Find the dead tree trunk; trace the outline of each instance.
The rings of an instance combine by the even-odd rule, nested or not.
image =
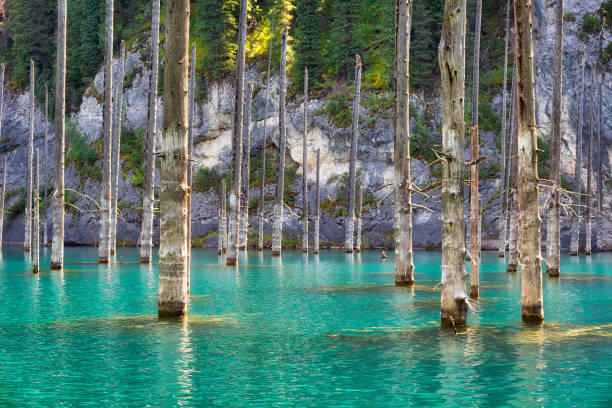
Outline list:
[[[356,54],[354,91],[353,108],[352,131],[349,174],[349,185],[348,208],[345,243],[345,252],[352,253],[354,248],[354,228],[355,216],[354,212],[355,206],[356,182],[356,171],[357,149],[359,130],[359,118],[361,83],[361,74],[362,66],[360,56]]]
[[[592,251],[592,220],[591,216],[592,196],[593,195],[592,188],[592,146],[594,139],[594,119],[595,111],[594,107],[595,89],[595,79],[596,63],[594,63],[591,68],[591,88],[589,114],[589,136],[587,146],[587,179],[586,202],[586,211],[585,216],[586,220],[585,241],[585,255],[591,255]]]
[[[240,221],[239,244],[239,249],[246,250],[248,245],[249,204],[250,196],[250,129],[253,83],[249,81],[246,88],[246,93],[243,118],[243,129],[242,133],[243,139],[242,147],[243,153],[242,159],[241,202]]]
[[[112,256],[116,253],[117,228],[118,220],[118,190],[121,168],[120,142],[122,129],[122,112],[123,90],[125,63],[125,42],[121,41],[118,71],[116,75],[114,104],[113,119],[113,137],[112,160],[111,164],[112,168],[112,180],[111,207],[110,250]]]
[[[267,82],[265,95],[264,116],[263,131],[262,146],[261,159],[262,157],[261,176],[261,183],[259,209],[259,232],[258,243],[260,252],[264,250],[264,235],[265,191],[266,165],[267,128],[268,106],[269,97],[270,79],[272,48],[272,36],[269,41],[269,51],[267,71]]]
[[[221,224],[219,228],[221,232],[220,236],[222,253],[225,253],[227,249],[227,210],[226,206],[227,198],[226,185],[226,181],[224,178],[221,182],[221,194],[220,201],[221,217],[221,221],[220,219]]]
[[[0,261],[2,258],[2,253],[3,235],[4,205],[5,201],[6,185],[7,160],[6,154],[3,158],[3,176],[2,189],[0,195]]]
[[[605,77],[605,72],[603,64],[602,42],[603,36],[603,30],[600,34],[599,47],[599,56],[598,56],[600,71],[600,77],[598,89],[598,112],[597,133],[598,137],[597,174],[597,209],[600,217],[601,217],[603,205],[603,180],[604,176],[603,167],[603,163],[602,159],[603,155],[608,153],[603,144],[602,129],[602,90]],[[595,236],[594,248],[598,248],[599,246],[598,240],[599,234]],[[603,2],[602,4],[602,10],[603,8]]]
[[[517,70],[517,102],[516,107],[518,123],[518,208],[520,241],[519,246],[519,257],[522,269],[521,273],[522,289],[522,316],[524,321],[531,321],[538,322],[543,320],[542,269],[540,234],[541,221],[539,211],[539,199],[537,165],[537,149],[533,58],[532,37],[531,0],[517,0],[514,4],[515,11],[516,53],[515,69]]]
[[[34,150],[33,146],[34,132],[35,80],[35,69],[34,62],[31,58],[30,63],[30,90],[29,113],[29,127],[28,152],[26,182],[26,197],[25,220],[24,251],[28,252],[31,250],[32,228],[32,201],[33,189],[32,185],[33,181],[33,160]]]
[[[64,199],[65,195],[64,182],[64,164],[65,158],[64,154],[65,144],[65,96],[66,74],[66,37],[67,7],[66,0],[58,0],[57,49],[56,81],[55,104],[55,113],[54,158],[53,210],[52,237],[52,246],[51,269],[63,269],[64,243]]]
[[[44,211],[42,216],[43,218],[43,245],[45,246],[49,244],[48,237],[47,218],[46,216],[48,207],[47,194],[47,190],[45,187],[44,191],[43,206]],[[48,155],[48,145],[47,141],[48,137],[48,128],[45,124],[44,145],[44,182],[45,186],[48,185],[49,178]],[[49,117],[48,112],[48,88],[49,87],[45,86],[45,120],[48,120]]]
[[[506,24],[504,46],[504,70],[503,79],[502,102],[502,131],[501,154],[501,183],[502,199],[500,215],[499,230],[499,234],[498,257],[505,257],[506,253],[507,223],[507,218],[508,196],[507,189],[508,179],[506,154],[507,142],[507,83],[508,59],[510,20],[510,0],[506,1]]]
[[[308,129],[308,106],[309,102],[308,93],[308,68],[305,66],[304,81],[304,119],[303,154],[303,168],[302,187],[303,203],[302,226],[303,236],[302,249],[304,253],[308,252],[309,241],[308,236],[308,227],[309,221],[308,212],[308,190],[307,167],[307,153],[308,145],[307,147]]]
[[[414,284],[414,270],[412,241],[413,229],[412,225],[411,180],[410,165],[411,161],[410,152],[409,76],[410,39],[412,11],[412,0],[398,0],[396,6],[395,83],[394,147],[394,204],[395,270],[395,284],[400,287]]]
[[[560,270],[560,199],[561,177],[561,121],[563,45],[563,6],[564,0],[557,0],[555,16],[555,37],[553,91],[552,122],[552,131],[550,147],[550,176],[553,183],[549,203],[547,225],[547,256],[546,263],[548,276],[555,277],[559,276]]]
[[[193,129],[195,106],[195,91],[196,57],[196,46],[194,42],[191,51],[191,62],[188,95],[188,181],[189,189],[188,212],[188,236],[187,240],[189,253],[188,261],[190,270],[191,261],[192,239],[192,203],[193,181]]]
[[[320,250],[320,240],[319,236],[320,230],[320,139],[317,144],[316,159],[316,171],[315,194],[315,209],[314,232],[314,243],[313,250],[315,254],[318,254]]]
[[[230,209],[227,253],[226,260],[226,265],[237,265],[238,261],[238,256],[237,252],[238,246],[240,213],[240,207],[242,143],[242,130],[243,126],[245,73],[246,33],[246,25],[248,0],[240,0],[239,34],[238,43],[236,79],[236,89],[234,109],[232,144],[233,166],[230,190]]]
[[[510,201],[509,241],[508,248],[508,263],[507,272],[518,272],[518,246],[519,240],[518,217],[518,161],[517,116],[516,79],[516,70],[513,78],[512,101],[510,130],[509,132],[510,142],[508,167],[510,167],[509,187],[511,196]]]
[[[40,233],[40,202],[39,179],[39,151],[37,148],[35,153],[34,176],[34,190],[33,203],[34,205],[33,209],[34,213],[33,220],[33,231],[32,239],[33,254],[32,252],[33,273],[39,273],[39,263]]]
[[[0,140],[2,137],[2,122],[3,118],[4,100],[4,81],[6,65],[5,63],[0,63]]]
[[[464,209],[464,172],[465,166],[463,154],[464,126],[465,47],[466,25],[466,0],[446,0],[439,52],[439,61],[441,74],[442,126],[442,243],[442,270],[441,325],[446,326],[466,325],[468,298],[466,293],[465,244],[463,207]]]
[[[279,103],[279,125],[280,129],[279,144],[279,154],[277,178],[277,183],[276,200],[274,210],[272,249],[272,256],[280,256],[282,248],[282,230],[283,208],[284,182],[285,158],[286,134],[285,102],[286,96],[286,76],[287,32],[287,28],[285,25],[282,35],[281,62],[280,66]]]
[[[140,241],[140,263],[151,263],[153,245],[152,241],[153,235],[154,197],[155,165],[155,150],[157,126],[157,97],[159,61],[160,0],[153,0],[152,11],[152,22],[151,43],[150,64],[151,72],[149,80],[148,101],[148,117],[147,122],[145,172],[144,179],[145,189],[143,197],[143,212]]]
[[[360,186],[359,194],[358,207],[357,230],[357,235],[355,249],[356,252],[359,253],[361,252],[362,240],[362,234],[363,212],[363,186]]]
[[[576,153],[575,162],[574,185],[574,191],[576,194],[573,201],[576,205],[574,218],[572,223],[571,234],[570,255],[577,256],[579,252],[580,230],[582,221],[581,218],[582,211],[579,205],[581,204],[582,184],[581,176],[582,172],[582,153],[584,117],[584,74],[586,58],[586,43],[583,48],[579,79],[578,114],[578,123],[576,135]]]
[[[158,303],[158,316],[185,316],[188,291],[188,247],[187,243],[188,227],[187,213],[189,194],[189,188],[187,182],[188,152],[188,114],[187,110],[188,64],[188,53],[190,4],[189,0],[167,0],[166,5],[166,52],[164,72],[163,106],[163,124],[161,166],[159,276]]]

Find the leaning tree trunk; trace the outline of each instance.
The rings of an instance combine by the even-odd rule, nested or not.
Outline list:
[[[410,41],[412,10],[412,0],[398,0],[396,6],[395,83],[394,147],[394,209],[395,265],[395,285],[400,286],[412,285],[414,281],[414,270],[412,240],[413,231],[412,222],[411,184],[410,161],[409,72]]]
[[[47,190],[45,186],[43,193],[44,194],[43,203],[43,207],[44,211],[43,214],[43,245],[48,245],[48,239],[47,216],[46,217],[48,205],[47,200]],[[44,164],[45,174],[43,183],[44,182],[46,186],[49,178],[48,158],[47,149],[48,128],[45,124],[44,141]],[[49,87],[45,86],[45,120],[48,120],[48,88]]]
[[[354,211],[355,205],[356,183],[356,171],[357,149],[359,130],[359,112],[360,106],[361,76],[362,66],[360,56],[356,54],[355,72],[354,93],[353,106],[352,133],[350,158],[349,177],[349,184],[348,207],[345,243],[345,252],[352,253],[354,248],[354,228],[355,216]]]
[[[591,68],[591,88],[589,114],[589,136],[587,146],[587,179],[586,202],[586,211],[585,216],[586,220],[585,241],[585,255],[591,255],[592,251],[592,220],[591,216],[592,196],[593,195],[592,188],[592,146],[594,139],[594,117],[595,111],[594,107],[595,89],[595,62]]]
[[[148,113],[146,139],[146,148],[145,171],[144,179],[145,189],[143,197],[143,212],[140,241],[140,263],[150,263],[152,258],[153,236],[154,198],[155,160],[155,150],[157,127],[157,94],[159,70],[159,44],[160,10],[160,0],[153,0],[152,11],[152,22],[151,45],[150,62],[151,72],[149,80],[148,101]]]
[[[33,158],[34,152],[33,148],[34,132],[34,117],[35,87],[35,69],[34,62],[31,58],[30,63],[30,90],[29,113],[29,127],[28,150],[26,182],[26,197],[25,220],[24,251],[30,251],[31,247],[32,231],[32,197],[33,193],[32,189],[33,177]]]
[[[356,252],[359,253],[361,252],[362,240],[362,234],[363,212],[363,186],[360,186],[359,194],[358,207],[357,230],[357,235],[355,249]]]
[[[472,119],[471,142],[470,190],[470,296],[477,299],[479,295],[479,274],[480,252],[480,224],[479,172],[478,168],[479,150],[479,130],[478,126],[479,92],[480,39],[482,7],[482,0],[478,0],[476,14],[473,65]]]
[[[303,236],[302,249],[306,254],[308,251],[308,226],[309,222],[308,213],[308,190],[307,167],[307,157],[308,117],[308,106],[309,102],[308,93],[308,69],[306,66],[304,76],[304,123],[303,146],[303,166],[302,187],[303,203],[302,226]]]
[[[118,214],[118,197],[119,175],[121,171],[120,141],[122,128],[122,113],[123,91],[125,60],[125,42],[121,40],[119,64],[118,71],[116,75],[115,91],[113,127],[113,143],[112,160],[111,164],[113,168],[112,173],[111,216],[110,238],[111,254],[116,254],[116,249]]]
[[[188,264],[189,251],[187,242],[188,230],[187,212],[189,195],[189,188],[187,182],[188,152],[188,114],[187,110],[188,64],[188,49],[190,4],[189,0],[166,0],[166,52],[164,72],[163,107],[163,124],[161,166],[159,276],[158,303],[158,316],[180,316],[186,314],[189,275]]]
[[[52,242],[51,269],[63,269],[64,247],[64,200],[65,196],[64,179],[64,164],[65,158],[64,154],[65,144],[65,96],[66,74],[66,41],[67,7],[67,0],[58,0],[57,51],[55,105],[55,113],[54,158],[53,207]]]
[[[191,63],[188,90],[188,181],[189,189],[188,212],[188,233],[187,242],[189,253],[188,261],[190,271],[192,244],[192,204],[193,182],[193,133],[195,105],[195,91],[196,57],[196,46],[194,42],[191,51]]]
[[[575,162],[574,185],[574,190],[575,194],[574,199],[575,208],[571,231],[570,255],[577,256],[579,252],[579,242],[581,222],[581,217],[582,211],[580,205],[581,204],[582,184],[581,176],[582,174],[582,156],[584,109],[584,75],[586,56],[586,43],[583,48],[580,70],[579,84],[578,109],[578,124],[576,138],[576,153]]]
[[[318,254],[320,250],[320,239],[319,235],[320,231],[320,138],[317,143],[316,160],[316,171],[315,194],[315,211],[314,230],[314,234],[313,253]]]
[[[547,256],[546,263],[548,276],[555,277],[559,276],[560,270],[560,199],[561,177],[561,131],[562,87],[563,39],[563,6],[564,0],[557,0],[555,19],[554,71],[553,86],[552,125],[552,131],[550,147],[550,176],[552,180],[552,186],[551,195],[549,199],[547,230]]]
[[[270,77],[272,49],[272,38],[270,38],[268,48],[269,46],[269,54],[267,70],[267,82],[265,95],[264,116],[262,144],[261,158],[262,162],[261,169],[261,186],[260,191],[259,214],[259,218],[258,243],[260,252],[264,250],[264,228],[265,196],[266,161],[267,131],[268,103],[269,99]]]
[[[237,265],[238,261],[237,255],[239,232],[238,230],[240,218],[240,201],[242,161],[242,136],[244,107],[244,103],[246,36],[246,28],[248,0],[240,0],[240,7],[239,31],[238,44],[236,76],[236,87],[233,123],[232,146],[232,175],[230,189],[230,207],[228,239],[228,243],[226,261],[226,265]]]
[[[113,99],[113,69],[112,65],[113,53],[113,24],[114,0],[106,0],[106,21],[105,52],[104,101],[104,129],[102,147],[102,176],[100,204],[101,211],[100,216],[99,249],[98,259],[99,263],[108,263],[110,259],[111,248],[110,237],[111,200],[112,196],[111,183],[111,158],[113,131],[112,127]]]
[[[279,101],[279,125],[280,129],[279,144],[279,155],[277,175],[277,183],[276,200],[274,208],[272,251],[272,256],[280,256],[282,248],[282,229],[283,207],[284,181],[285,159],[286,131],[286,109],[285,105],[286,93],[286,77],[287,29],[285,25],[282,35],[281,61],[280,68]]]
[[[39,151],[37,148],[35,153],[34,176],[34,187],[33,208],[34,214],[33,218],[32,253],[33,273],[39,273],[39,262],[40,232],[40,202],[39,179]]]
[[[508,261],[507,272],[518,272],[518,246],[519,240],[518,217],[518,157],[517,122],[517,113],[516,108],[517,104],[516,91],[516,73],[513,77],[511,120],[509,135],[510,139],[509,158],[508,166],[510,167],[510,181],[509,185],[511,197],[510,202],[509,240],[508,249]]]
[[[516,107],[518,123],[518,208],[520,241],[519,246],[519,259],[521,264],[522,298],[522,317],[524,321],[532,321],[537,322],[543,320],[542,269],[540,234],[541,221],[539,211],[539,199],[537,165],[537,147],[535,109],[534,74],[532,40],[531,0],[516,0],[514,4],[515,11],[516,55],[515,69],[517,70],[517,102]]]
[[[441,75],[442,129],[442,231],[442,271],[441,322],[442,326],[450,326],[465,325],[467,321],[467,308],[468,300],[466,292],[465,245],[463,210],[464,204],[464,171],[465,167],[463,151],[464,127],[465,46],[466,24],[466,0],[446,0],[439,52],[439,60]]]
[[[507,144],[507,81],[509,38],[510,22],[510,0],[507,0],[506,7],[506,25],[504,45],[504,70],[503,79],[502,102],[502,121],[501,163],[501,173],[502,177],[501,182],[502,199],[499,226],[499,234],[498,257],[505,257],[506,253],[507,223],[508,196],[507,189],[508,179],[506,154]]]
[[[250,139],[251,105],[252,101],[253,83],[249,80],[246,90],[246,99],[244,107],[243,122],[243,130],[242,134],[243,138],[242,148],[243,152],[242,160],[241,201],[242,206],[240,214],[239,249],[246,250],[248,245],[249,204],[250,196]]]
[[[5,197],[6,189],[6,183],[7,161],[7,157],[6,154],[3,158],[3,174],[2,189],[0,195],[0,261],[2,258],[2,246],[3,242],[4,210]]]

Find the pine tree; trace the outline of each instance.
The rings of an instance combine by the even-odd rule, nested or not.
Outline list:
[[[294,67],[294,81],[300,89],[304,86],[303,78],[307,67],[309,72],[309,81],[315,87],[321,80],[322,68],[322,55],[325,30],[323,28],[323,21],[321,9],[322,4],[321,0],[303,0],[297,2],[296,13],[295,42],[294,48],[296,59]]]

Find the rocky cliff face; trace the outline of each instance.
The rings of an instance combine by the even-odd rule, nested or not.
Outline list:
[[[230,82],[208,84],[206,91],[206,100],[197,104],[194,124],[194,167],[216,167],[223,173],[229,171],[231,140],[231,111],[233,107],[233,88]],[[314,187],[315,150],[321,144],[322,200],[335,198],[339,176],[348,171],[350,128],[337,128],[321,110],[327,102],[316,98],[309,101],[309,159],[306,165],[310,184]],[[358,149],[358,166],[365,186],[372,191],[393,182],[393,130],[390,111],[377,111],[365,100],[361,108],[361,119]],[[11,193],[6,208],[15,206],[20,196],[18,189],[24,185],[28,121],[27,96],[8,92],[5,101],[5,113],[0,154],[9,153],[8,188]],[[91,245],[98,241],[98,218],[95,201],[99,200],[99,184],[91,179],[80,179],[74,165],[70,163],[66,172],[66,183],[72,198],[66,214],[66,240],[68,244]],[[578,98],[578,71],[582,46],[577,37],[578,23],[567,22],[565,28],[563,142],[562,149],[564,177],[571,181],[574,177]],[[541,134],[546,137],[550,132],[552,84],[552,57],[554,38],[553,9],[541,0],[535,1],[536,78],[537,118]],[[147,86],[150,75],[139,52],[129,53],[126,63],[126,72],[131,82],[125,91],[123,128],[137,129],[146,127]],[[364,208],[364,244],[373,247],[387,247],[393,244],[393,212],[391,190],[387,187],[375,192],[379,205],[371,203]],[[436,248],[441,244],[440,204],[434,190],[432,198],[415,194],[414,236],[416,248]],[[141,189],[132,186],[128,179],[121,177],[119,191],[121,215],[118,233],[119,242],[126,245],[137,245],[140,227]],[[218,199],[211,189],[207,192],[195,192],[193,196],[193,239],[199,244],[214,245],[216,241]],[[100,98],[103,87],[103,74],[99,73],[83,100],[81,107],[71,118],[92,143],[98,140],[102,131],[102,106]],[[483,206],[483,247],[496,247],[497,234],[496,221],[499,214],[499,181],[496,176],[482,180],[481,191]],[[288,154],[299,175],[305,170],[302,161],[303,103],[298,94],[288,104]],[[251,68],[247,78],[254,81],[253,118],[251,133],[251,149],[254,154],[262,149],[265,83],[262,74]],[[321,239],[323,245],[339,245],[344,240],[344,217],[331,200],[322,212]],[[609,180],[612,148],[610,109],[610,77],[607,73],[603,91],[604,168]],[[278,142],[278,76],[272,76],[267,132],[272,141],[268,151],[273,151]],[[291,188],[295,193],[296,207],[286,213],[284,228],[286,234],[293,239],[300,233],[301,177],[296,177]],[[428,125],[435,134],[441,120],[438,99],[428,100],[414,96],[411,100],[419,113],[428,110],[432,119]],[[48,134],[49,166],[52,161],[52,125],[45,120],[38,107],[36,113],[36,145],[42,152],[45,130]],[[5,225],[5,242],[23,242],[23,215],[8,215]],[[424,186],[437,180],[424,160],[412,160],[412,175],[418,175],[415,183]],[[612,223],[602,218],[594,223],[601,248],[612,250]],[[596,9],[599,0],[566,0],[566,12],[575,14],[578,22],[584,12]],[[481,154],[497,162],[500,156],[495,134],[485,131],[482,135]],[[586,77],[590,79],[590,70],[596,54],[596,45],[590,43]],[[563,247],[569,246],[569,220],[565,219],[562,233]],[[606,186],[604,211],[609,211],[612,194]],[[256,227],[258,214],[252,214],[251,225]],[[275,190],[271,184],[266,191],[271,196]],[[258,189],[253,189],[251,197],[259,196]],[[44,185],[51,187],[51,179],[45,179]],[[266,232],[271,233],[271,223],[267,222]],[[494,101],[493,106],[500,110],[501,104]],[[161,113],[161,98],[157,107]],[[589,102],[585,99],[585,112]]]

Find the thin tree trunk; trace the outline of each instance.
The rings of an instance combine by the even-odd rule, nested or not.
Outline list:
[[[346,231],[345,244],[345,252],[353,253],[354,248],[354,228],[355,216],[354,212],[355,206],[356,182],[356,171],[357,149],[359,130],[359,114],[360,104],[361,82],[361,73],[362,69],[361,58],[357,53],[356,57],[355,70],[354,94],[353,105],[352,134],[350,158],[349,177],[349,186],[348,207]]]
[[[6,65],[5,63],[0,63],[0,140],[2,137],[2,123],[3,119],[4,101],[4,81]]]
[[[248,0],[240,0],[240,7],[239,30],[238,44],[236,78],[236,88],[233,123],[232,148],[233,159],[232,162],[233,169],[230,190],[230,207],[228,239],[228,244],[226,260],[227,265],[238,265],[238,256],[237,252],[238,246],[240,214],[240,202],[242,159],[242,131],[243,125],[245,82],[246,25],[247,15]]]
[[[34,118],[35,88],[35,69],[34,62],[31,58],[30,63],[30,90],[29,113],[29,127],[28,150],[26,185],[26,197],[25,220],[24,251],[28,252],[31,250],[32,228],[32,201],[33,189],[32,185],[33,181],[33,160],[34,150],[33,146],[34,132]]]
[[[465,258],[464,211],[464,171],[465,167],[463,150],[464,128],[465,45],[466,27],[466,0],[446,0],[439,52],[439,60],[441,75],[442,125],[442,148],[443,152],[442,171],[442,271],[441,322],[442,326],[450,326],[465,325],[467,321],[467,306]]]
[[[553,183],[549,203],[547,225],[547,256],[546,263],[548,276],[555,277],[559,276],[560,270],[560,198],[561,176],[561,118],[563,59],[563,6],[564,0],[557,0],[555,16],[555,37],[553,91],[552,122],[552,131],[550,147],[550,176]]]
[[[319,138],[316,154],[316,173],[315,196],[315,209],[314,232],[314,243],[313,250],[315,254],[318,254],[320,250],[320,140]]]
[[[242,162],[241,189],[241,202],[242,206],[240,215],[239,250],[246,250],[248,245],[249,202],[250,198],[250,132],[251,110],[253,83],[249,81],[246,88],[246,93],[243,118],[243,130],[242,134],[243,138],[242,148],[243,152]]]
[[[140,263],[150,263],[152,258],[153,239],[154,197],[155,167],[155,150],[157,126],[157,96],[159,69],[159,47],[160,13],[160,0],[153,0],[152,9],[152,18],[151,49],[150,60],[151,74],[149,79],[148,102],[148,117],[147,122],[146,145],[145,173],[144,178],[145,189],[143,197],[143,212],[140,242]]]
[[[285,158],[286,132],[285,104],[286,94],[286,71],[287,37],[287,28],[285,25],[282,35],[281,61],[280,72],[279,107],[279,125],[280,129],[279,144],[279,159],[278,163],[276,200],[274,210],[272,249],[272,256],[280,256],[282,248],[282,230],[283,208],[284,182]]]
[[[265,196],[266,161],[267,131],[268,104],[269,96],[271,63],[272,49],[272,36],[269,41],[269,54],[267,70],[267,82],[265,95],[264,116],[262,148],[261,158],[262,156],[261,179],[261,183],[259,209],[259,237],[258,242],[260,251],[264,251],[264,228]]]
[[[592,221],[591,217],[592,195],[593,195],[592,188],[592,146],[594,139],[594,119],[595,111],[594,107],[595,89],[595,78],[596,64],[595,62],[591,68],[591,88],[589,114],[589,136],[587,146],[587,179],[586,202],[586,212],[585,216],[586,220],[585,241],[585,255],[591,255],[592,251]]]
[[[47,190],[45,187],[43,191],[44,196],[43,201],[43,245],[45,246],[49,244],[48,238],[47,213],[48,207],[47,194]],[[48,155],[48,145],[47,141],[48,135],[48,128],[45,124],[44,145],[44,168],[45,174],[43,183],[47,185],[49,178]],[[48,88],[49,87],[45,86],[45,120],[48,120]]]
[[[307,167],[307,153],[308,145],[307,147],[308,129],[308,106],[309,102],[308,93],[308,68],[305,66],[304,81],[304,123],[303,146],[303,171],[302,184],[303,204],[302,225],[303,237],[302,248],[303,252],[307,253],[309,244],[308,233],[308,227],[309,221],[308,212],[308,190]]]
[[[192,237],[192,204],[193,182],[193,133],[193,129],[195,106],[195,91],[196,57],[196,46],[194,42],[191,51],[191,62],[188,93],[188,180],[189,190],[188,213],[188,238],[187,238],[189,253],[189,268],[191,263]]]
[[[410,40],[412,11],[412,0],[397,0],[396,7],[395,82],[394,148],[394,174],[395,200],[394,205],[395,269],[395,285],[400,286],[414,285],[414,270],[412,240],[413,233],[412,220],[410,157],[409,75]]]
[[[3,175],[2,188],[0,196],[0,261],[2,258],[2,248],[3,240],[4,212],[4,208],[6,188],[6,183],[7,161],[7,157],[6,154],[3,158]]]
[[[607,154],[607,149],[605,149],[603,145],[602,128],[602,90],[605,77],[605,71],[603,65],[603,57],[602,48],[603,30],[600,34],[599,47],[599,56],[598,56],[600,71],[600,77],[598,93],[598,111],[597,132],[598,138],[597,145],[598,143],[597,164],[597,209],[600,215],[602,213],[603,203],[603,180],[604,176],[602,159],[603,154]],[[595,241],[593,245],[594,249],[599,247],[598,239],[600,234],[595,234]],[[603,2],[601,8],[603,10]],[[602,218],[599,214],[598,218]],[[601,231],[601,226],[598,230]]]
[[[580,230],[582,221],[581,217],[582,211],[579,205],[581,204],[582,184],[581,176],[582,172],[582,153],[584,117],[584,74],[586,58],[586,45],[584,43],[580,68],[578,106],[578,125],[576,135],[576,154],[575,163],[574,186],[574,190],[576,194],[573,201],[576,205],[574,218],[572,223],[571,236],[570,255],[577,256],[579,252]]]
[[[516,85],[516,69],[513,78],[511,120],[509,136],[511,139],[509,153],[510,181],[509,187],[511,196],[510,203],[509,238],[508,255],[508,263],[507,272],[518,272],[518,246],[519,240],[518,217],[518,153],[517,126],[517,108]]]
[[[510,0],[507,0],[506,7],[506,25],[504,45],[504,69],[503,80],[502,103],[502,133],[501,156],[501,172],[502,178],[501,182],[502,198],[499,227],[499,234],[498,257],[505,257],[506,253],[507,223],[508,195],[507,189],[508,179],[508,169],[506,157],[507,137],[507,87],[508,59],[510,20]]]
[[[161,165],[159,276],[158,303],[158,316],[178,316],[185,315],[188,292],[188,260],[189,252],[187,243],[188,229],[187,213],[189,194],[189,187],[187,183],[188,153],[188,103],[187,99],[188,77],[188,56],[190,1],[186,0],[166,0],[166,52],[164,73],[163,106],[163,125]]]
[[[40,232],[40,202],[39,179],[39,151],[37,148],[35,153],[34,176],[34,182],[33,211],[34,209],[33,224],[32,257],[33,269],[33,273],[39,273],[39,262]]]
[[[221,224],[219,228],[221,229],[222,252],[225,253],[227,250],[227,241],[228,237],[227,224],[227,210],[226,205],[227,200],[226,181],[224,178],[221,182],[221,196],[220,200],[221,216]]]
[[[515,22],[516,42],[517,98],[518,102],[516,106],[518,123],[518,208],[520,241],[519,246],[519,259],[521,264],[522,298],[522,316],[524,321],[538,322],[543,320],[542,265],[540,233],[541,221],[539,211],[539,199],[537,165],[537,147],[535,109],[534,74],[532,39],[531,0],[517,0],[514,4],[516,18]]]
[[[223,211],[222,207],[225,193],[225,180],[222,180],[222,188],[219,194],[218,222],[218,227],[217,231],[218,239],[218,255],[223,255],[224,239],[224,228]]]
[[[64,247],[64,200],[65,196],[64,179],[64,164],[65,158],[64,154],[65,144],[65,96],[66,74],[66,37],[67,7],[66,0],[58,0],[57,49],[55,108],[55,113],[54,156],[53,209],[52,238],[52,246],[51,269],[63,269]]]
[[[362,240],[362,233],[363,211],[363,186],[360,186],[359,195],[358,205],[359,211],[358,209],[357,228],[357,235],[355,249],[356,252],[359,253],[361,252]]]
[[[122,128],[122,114],[123,92],[125,61],[125,43],[122,39],[120,49],[120,54],[118,71],[116,75],[114,108],[113,131],[113,143],[112,160],[111,164],[113,168],[112,173],[111,216],[111,227],[110,231],[111,235],[111,256],[116,253],[117,230],[118,218],[118,197],[119,175],[121,171],[121,166],[120,143]]]

